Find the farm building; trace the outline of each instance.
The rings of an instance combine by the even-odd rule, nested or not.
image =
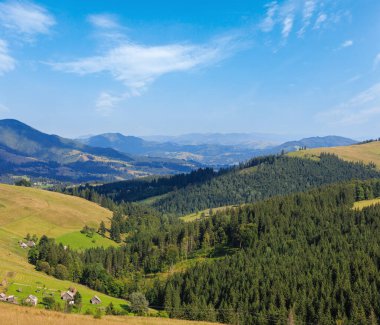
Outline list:
[[[25,300],[25,302],[34,306],[36,306],[38,302],[38,298],[37,297],[33,295],[29,295]]]
[[[91,300],[90,299],[91,304],[99,304],[101,303],[101,299],[95,295]]]
[[[6,301],[7,299],[6,295],[4,293],[0,293],[0,301]]]

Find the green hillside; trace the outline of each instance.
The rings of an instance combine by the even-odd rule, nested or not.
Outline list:
[[[77,287],[83,298],[83,311],[96,308],[89,303],[90,298],[97,294],[102,300],[102,305],[107,306],[111,301],[120,309],[126,306],[127,302],[121,299],[116,299],[97,292],[86,287],[67,281],[58,280],[34,269],[32,265],[27,262],[27,250],[20,247],[18,243],[28,233],[39,235],[47,234],[51,236],[61,236],[60,241],[66,245],[72,245],[73,237],[84,236],[79,231],[84,225],[97,226],[101,220],[107,221],[111,216],[111,212],[95,204],[76,197],[70,197],[65,195],[29,188],[11,186],[0,184],[0,283],[1,281],[0,292],[5,291],[18,297],[20,301],[29,294],[35,294],[41,301],[43,294],[50,293],[58,300],[61,291],[67,290],[71,286]],[[102,238],[101,247],[107,243],[114,244],[111,240]],[[94,247],[97,243],[92,243]]]

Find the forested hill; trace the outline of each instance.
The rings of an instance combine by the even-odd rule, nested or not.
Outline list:
[[[170,177],[166,177],[111,183],[100,186],[88,186],[66,190],[71,194],[78,195],[95,201],[100,200],[99,195],[107,197],[117,202],[123,201],[127,202],[138,201],[151,197],[155,198],[149,203],[161,212],[177,214],[185,214],[221,206],[255,202],[272,196],[288,194],[327,184],[354,179],[366,179],[380,177],[380,173],[373,166],[344,161],[333,155],[322,154],[319,160],[309,160],[285,156],[271,156],[255,158],[240,166],[215,172],[211,169],[201,169],[188,174],[183,174]]]
[[[221,212],[201,222],[200,228],[208,242],[226,242],[233,246],[243,248],[236,254],[212,263],[203,263],[171,277],[159,287],[155,285],[150,296],[151,301],[159,305],[163,304],[173,317],[216,320],[231,324],[378,324],[380,313],[380,205],[370,207],[363,210],[352,210],[353,200],[380,196],[380,184],[377,180],[365,183],[335,185],[285,197],[273,198],[263,202]]]
[[[284,156],[273,156],[262,159],[255,159],[240,168],[218,176],[201,184],[191,185],[185,188],[169,193],[154,203],[154,207],[161,211],[180,214],[184,214],[220,206],[254,202],[277,195],[283,195],[304,190],[326,184],[355,179],[366,179],[380,177],[380,173],[372,167],[357,163],[346,162],[332,155],[322,155],[319,161],[291,158]]]

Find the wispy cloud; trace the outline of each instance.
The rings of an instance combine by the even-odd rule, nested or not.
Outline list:
[[[336,18],[341,16],[341,14],[337,13],[334,6],[326,7],[324,0],[286,0],[284,1],[275,1],[269,2],[266,6],[265,16],[259,24],[259,29],[263,32],[268,33],[273,31],[278,27],[280,28],[281,36],[284,41],[290,36],[293,30],[297,30],[296,35],[302,38],[308,29],[315,30],[319,29],[326,23],[336,23],[340,20]],[[330,17],[323,10],[331,10],[331,19],[327,19]]]
[[[348,40],[344,41],[341,45],[341,48],[345,48],[353,46],[354,43],[353,40]]]
[[[261,30],[265,32],[271,32],[274,27],[276,23],[276,15],[279,8],[279,7],[276,1],[275,1],[266,5],[266,7],[267,9],[265,18],[263,20],[260,25]]]
[[[313,29],[320,29],[324,22],[325,23],[327,20],[327,16],[328,18],[327,14],[323,13],[320,13],[317,18],[314,25]]]
[[[105,14],[95,14],[87,16],[87,19],[92,25],[98,28],[112,29],[119,28],[120,26],[116,16],[115,15]]]
[[[113,110],[116,105],[120,102],[130,97],[128,93],[127,93],[120,95],[115,95],[108,93],[110,92],[102,91],[99,95],[97,99],[95,104],[96,108],[96,111],[105,116],[109,115]]]
[[[8,46],[6,41],[0,39],[0,76],[9,71],[13,70],[15,67],[16,63],[9,53]]]
[[[283,26],[282,33],[283,38],[287,38],[289,35],[292,29],[294,21],[294,16],[290,14],[287,16],[286,16],[283,22]]]
[[[37,34],[45,34],[49,33],[51,28],[55,23],[54,17],[44,8],[31,2],[12,0],[0,3],[0,25],[11,32],[18,34],[30,39]]]
[[[198,68],[203,68],[217,63],[225,59],[241,48],[242,45],[237,34],[233,33],[232,34],[218,37],[206,44],[174,44],[151,46],[127,42],[118,45],[108,50],[101,55],[93,56],[67,62],[51,63],[52,68],[60,71],[82,75],[107,73],[117,81],[123,83],[126,88],[125,94],[119,96],[115,96],[105,92],[101,93],[97,102],[97,109],[100,110],[104,109],[109,110],[119,102],[124,99],[133,96],[138,96],[153,82],[165,74],[177,72],[183,72]]]
[[[318,114],[317,118],[329,124],[337,124],[346,126],[365,123],[375,116],[380,115],[380,83],[378,83],[359,93],[347,101],[328,111]]]
[[[380,53],[378,53],[375,58],[374,61],[374,67],[377,68],[379,66],[380,62]]]
[[[302,37],[310,24],[316,8],[317,7],[317,3],[316,0],[306,0],[304,6],[302,16],[302,26],[299,30],[297,34],[300,37]]]
[[[9,112],[10,111],[8,107],[0,103],[0,114]]]

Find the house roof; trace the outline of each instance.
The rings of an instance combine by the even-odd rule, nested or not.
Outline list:
[[[101,299],[95,295],[91,300],[96,300],[101,301]]]

